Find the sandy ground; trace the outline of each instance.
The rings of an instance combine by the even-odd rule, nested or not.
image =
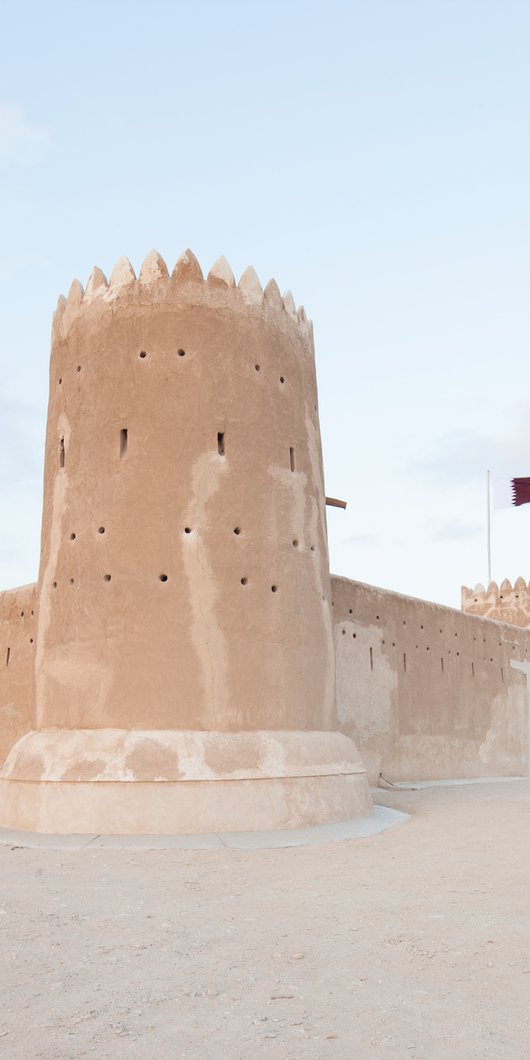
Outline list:
[[[530,781],[434,788],[377,795],[380,802],[412,814],[412,819],[373,837],[323,846],[260,851],[104,850],[59,851],[0,848],[0,998],[0,1056],[4,1058],[204,1058],[236,1060],[258,1057],[280,1060],[347,1058],[354,1060],[434,1060],[438,1058],[520,1060],[530,1057]]]

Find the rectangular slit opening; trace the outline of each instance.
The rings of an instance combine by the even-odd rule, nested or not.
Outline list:
[[[128,431],[127,427],[120,430],[120,458],[124,457],[127,451],[128,439]]]
[[[10,665],[9,664],[10,658],[10,654],[11,650],[9,646],[7,649],[6,658],[6,666]]]
[[[373,649],[371,646],[369,650],[370,658],[370,667],[373,672]]]
[[[403,656],[403,670],[405,674],[407,669],[406,664],[406,653],[404,653]]]
[[[472,661],[471,665],[471,669],[472,677],[476,676],[475,675],[474,664]]]
[[[219,432],[217,436],[218,452],[219,455],[224,456],[225,454],[225,437],[224,432]]]
[[[502,666],[500,669],[501,676],[501,680],[503,683],[504,679],[504,671]]]
[[[290,468],[291,472],[295,472],[295,459],[294,448],[290,447]]]
[[[64,436],[60,440],[60,451],[59,458],[60,468],[64,468],[65,464],[65,453]]]
[[[443,674],[444,670],[444,660],[442,656],[441,658],[441,671]]]

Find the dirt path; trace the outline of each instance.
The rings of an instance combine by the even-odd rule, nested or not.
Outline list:
[[[530,1055],[530,781],[381,793],[378,801],[413,814],[411,820],[374,837],[324,846],[264,851],[42,851],[0,847],[0,1056],[27,1060],[83,1057],[242,1060],[249,1058],[371,1060],[526,1060]]]

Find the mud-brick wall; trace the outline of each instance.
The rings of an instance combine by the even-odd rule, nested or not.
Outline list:
[[[11,747],[21,736],[32,728],[34,711],[34,668],[37,588],[35,584],[0,593],[0,768]]]
[[[390,781],[520,775],[528,773],[529,695],[526,676],[530,671],[530,631],[333,576],[332,589],[337,676],[337,703],[340,728],[357,743],[372,783],[381,774]]]

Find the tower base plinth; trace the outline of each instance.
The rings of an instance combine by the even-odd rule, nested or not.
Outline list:
[[[191,834],[300,828],[369,815],[373,807],[365,771],[354,742],[337,732],[253,731],[235,733],[190,731],[62,730],[31,731],[14,744],[0,776],[0,826],[49,834]]]

